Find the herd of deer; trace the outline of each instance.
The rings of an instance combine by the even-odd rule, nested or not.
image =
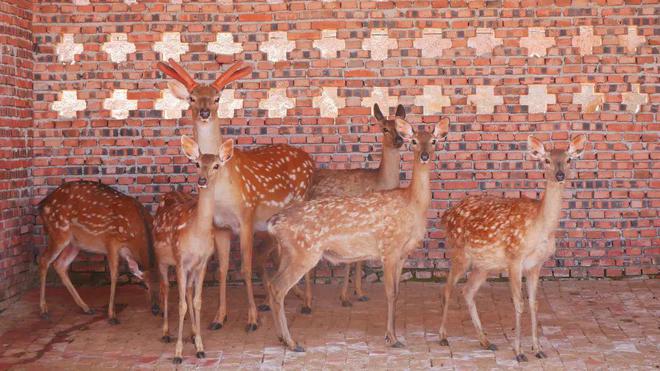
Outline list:
[[[161,72],[175,79],[167,84],[176,97],[189,101],[194,121],[194,139],[183,135],[180,142],[184,154],[197,168],[199,194],[195,195],[174,191],[163,196],[154,219],[138,201],[100,183],[83,181],[65,183],[40,202],[39,209],[49,244],[40,257],[40,304],[42,316],[48,315],[45,299],[46,273],[51,262],[77,304],[87,313],[93,313],[69,280],[68,268],[80,250],[107,255],[110,269],[111,289],[108,313],[110,324],[119,323],[113,308],[120,256],[127,262],[132,274],[146,282],[154,314],[163,313],[163,341],[169,342],[168,317],[169,267],[175,267],[179,298],[179,319],[174,363],[182,363],[183,325],[187,310],[192,323],[192,337],[198,358],[204,357],[200,323],[201,295],[207,263],[215,251],[219,260],[220,282],[219,306],[209,329],[220,330],[227,317],[226,283],[231,235],[240,236],[241,268],[249,302],[247,332],[257,329],[257,313],[252,284],[253,261],[266,288],[268,301],[259,306],[260,311],[271,308],[278,337],[292,351],[304,351],[290,336],[284,310],[283,299],[292,288],[304,299],[302,313],[311,313],[311,286],[308,277],[304,293],[298,291],[297,284],[323,257],[332,263],[347,263],[341,305],[351,306],[347,293],[351,263],[357,263],[354,282],[359,301],[367,300],[361,288],[361,261],[381,260],[384,272],[383,279],[388,305],[386,341],[394,347],[403,347],[395,332],[395,308],[403,264],[409,253],[420,245],[426,234],[427,210],[431,202],[430,175],[438,142],[448,135],[449,119],[442,119],[428,131],[418,131],[405,120],[405,109],[399,104],[394,120],[388,119],[374,104],[374,115],[382,132],[382,159],[378,169],[316,170],[312,158],[304,151],[285,144],[246,150],[235,148],[232,139],[222,140],[216,114],[222,88],[231,82],[251,73],[252,68],[237,62],[210,85],[199,84],[179,65],[172,60],[157,65]],[[558,226],[565,180],[569,177],[571,161],[582,154],[587,138],[581,134],[572,139],[567,150],[546,151],[542,142],[531,135],[528,139],[528,152],[533,159],[540,160],[545,170],[546,190],[541,200],[472,195],[445,212],[442,218],[451,266],[444,292],[439,344],[448,345],[445,327],[450,296],[458,280],[471,268],[463,294],[483,348],[496,350],[483,331],[473,297],[490,272],[508,271],[515,310],[515,352],[517,361],[527,361],[520,347],[520,323],[523,304],[521,285],[525,274],[531,315],[533,349],[537,358],[545,358],[537,337],[536,294],[541,266],[555,251],[554,231]],[[413,153],[412,181],[407,188],[399,188],[400,148],[407,141]],[[274,276],[269,277],[266,267],[270,261],[278,268]],[[253,238],[263,239],[253,260]],[[154,290],[159,281],[159,294]]]

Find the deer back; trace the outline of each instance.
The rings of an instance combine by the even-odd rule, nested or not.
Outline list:
[[[363,194],[371,191],[389,189],[379,183],[379,176],[378,169],[350,169],[342,170],[318,169],[314,175],[313,184],[310,191],[310,196],[313,200],[315,198],[346,195],[355,196]]]
[[[95,239],[103,245],[104,251],[94,251],[103,253],[107,252],[107,244],[112,243],[122,244],[130,250],[133,257],[141,264],[151,267],[154,262],[151,228],[153,220],[148,211],[137,200],[101,183],[86,181],[67,182],[59,187],[38,204],[39,210],[46,232],[50,234],[66,234],[71,233],[73,238],[77,240]],[[84,234],[87,238],[83,238],[75,234]],[[80,246],[84,251],[86,246]]]
[[[541,206],[541,201],[525,198],[506,198],[491,196],[471,196],[465,198],[457,205],[446,211],[441,220],[446,230],[447,238],[453,246],[463,246],[467,249],[477,250],[482,249],[504,249],[507,255],[515,255],[523,245],[524,241],[533,230],[534,225],[540,212]]]

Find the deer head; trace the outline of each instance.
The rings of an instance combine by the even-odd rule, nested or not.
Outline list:
[[[237,62],[224,72],[213,82],[207,85],[197,83],[177,62],[170,58],[167,64],[162,62],[158,62],[157,68],[166,75],[172,77],[175,81],[168,82],[168,87],[177,98],[188,101],[192,111],[192,118],[196,121],[208,122],[217,118],[217,111],[220,98],[220,93],[225,86],[234,81],[251,73],[252,67],[241,62]]]
[[[414,161],[425,164],[432,160],[431,154],[435,152],[437,142],[447,136],[449,129],[449,118],[444,118],[434,125],[432,132],[422,131],[417,131],[406,121],[397,117],[395,120],[397,132],[405,139],[410,140],[410,145],[414,155]]]
[[[378,124],[383,133],[383,146],[390,148],[400,148],[404,142],[402,136],[397,132],[395,120],[387,120],[379,108],[378,104],[374,104],[373,110],[374,112],[374,117],[378,120]],[[396,118],[405,119],[405,108],[401,105],[397,105]]]
[[[195,163],[199,177],[197,184],[200,188],[207,188],[208,184],[212,184],[220,170],[220,167],[231,157],[231,153],[227,158],[227,150],[225,144],[221,146],[218,154],[201,154],[200,151],[199,146],[195,140],[185,135],[181,136],[181,144],[183,152],[191,161]],[[230,149],[233,155],[233,145],[231,149]]]
[[[571,141],[568,150],[553,149],[549,152],[546,152],[542,141],[531,135],[528,138],[528,152],[532,159],[540,160],[545,171],[545,178],[549,181],[555,181],[562,184],[566,178],[570,175],[571,169],[571,161],[578,158],[583,154],[586,141],[586,135],[581,134],[574,137]]]

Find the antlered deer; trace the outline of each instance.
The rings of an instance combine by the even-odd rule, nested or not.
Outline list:
[[[213,185],[218,177],[220,167],[230,159],[231,155],[226,144],[220,148],[218,154],[201,154],[197,142],[186,136],[182,136],[181,141],[182,150],[187,157],[197,165],[199,177],[198,181],[199,193],[196,198],[182,198],[176,193],[163,199],[158,209],[154,224],[154,239],[156,255],[161,278],[160,285],[163,313],[163,341],[170,342],[168,318],[168,301],[169,291],[168,270],[169,266],[175,266],[179,293],[179,321],[174,363],[178,364],[182,362],[183,333],[183,323],[189,306],[194,343],[198,358],[205,357],[200,326],[201,296],[207,263],[214,250],[214,234],[213,218],[215,195]]]
[[[382,139],[382,158],[378,169],[359,169],[339,170],[321,169],[317,171],[314,177],[314,184],[311,190],[311,199],[333,196],[355,196],[374,191],[393,189],[399,187],[400,149],[403,143],[403,139],[396,129],[396,121],[386,119],[377,104],[373,104],[374,115],[383,134]],[[356,262],[355,267],[355,291],[360,301],[368,300],[362,290],[361,280],[362,262]],[[350,264],[347,264],[340,298],[343,306],[352,306],[347,293],[349,284]],[[396,111],[396,118],[405,119],[405,108],[400,104]]]
[[[540,347],[537,335],[536,304],[536,294],[540,271],[544,262],[555,253],[554,233],[559,222],[565,180],[570,176],[571,161],[582,155],[586,140],[585,135],[577,135],[566,151],[555,149],[548,153],[540,140],[532,136],[528,137],[528,149],[531,157],[541,161],[545,170],[546,190],[541,200],[525,198],[503,198],[491,196],[473,196],[465,198],[457,205],[446,211],[441,220],[447,233],[447,246],[451,262],[450,272],[444,289],[442,323],[439,331],[442,345],[448,345],[445,326],[452,289],[468,268],[473,267],[463,293],[481,344],[485,349],[496,350],[496,346],[490,342],[483,331],[474,300],[475,294],[490,272],[508,270],[516,317],[514,348],[517,361],[528,361],[521,351],[520,340],[520,319],[523,308],[521,285],[522,275],[526,276],[531,316],[533,349],[538,359],[547,357]]]
[[[388,303],[388,315],[386,341],[396,347],[402,347],[395,334],[395,305],[399,290],[399,281],[405,259],[412,250],[418,247],[426,233],[427,218],[426,213],[431,201],[430,173],[437,140],[446,136],[448,129],[448,120],[444,119],[434,126],[433,132],[415,132],[410,124],[396,117],[397,132],[404,138],[411,140],[414,156],[412,181],[409,187],[373,192],[358,196],[341,196],[313,200],[289,207],[272,217],[268,223],[268,229],[278,245],[281,255],[281,262],[277,273],[268,284],[275,325],[281,340],[293,351],[304,351],[290,336],[284,311],[283,299],[294,284],[323,257],[333,263],[348,263],[370,259],[380,259],[383,264],[385,289]]]
[[[138,201],[104,184],[87,181],[74,181],[63,184],[39,203],[38,207],[48,239],[48,245],[39,258],[40,276],[40,301],[41,315],[47,319],[48,313],[45,297],[46,278],[49,265],[54,262],[54,266],[63,283],[79,307],[87,314],[93,314],[93,310],[84,302],[73,285],[68,275],[68,268],[81,250],[89,252],[107,255],[111,281],[110,296],[108,311],[109,324],[119,324],[115,313],[114,304],[120,257],[126,260],[132,273],[146,284],[154,315],[159,311],[157,298],[152,280],[156,276],[149,272],[155,264],[151,233],[152,217]]]
[[[224,167],[221,178],[214,187],[216,194],[215,210],[213,218],[215,226],[231,230],[239,235],[242,259],[241,268],[246,285],[248,300],[248,318],[247,331],[257,330],[257,314],[252,285],[252,261],[254,232],[265,232],[266,220],[275,213],[292,203],[306,199],[311,185],[314,163],[310,156],[302,150],[282,144],[242,151],[235,149],[234,156],[228,165]],[[201,153],[217,153],[222,141],[217,112],[221,89],[230,82],[250,73],[252,69],[239,62],[233,65],[215,81],[209,85],[199,84],[179,65],[170,58],[169,64],[159,63],[158,67],[162,72],[176,80],[167,84],[177,98],[189,100],[194,120],[194,138],[199,144]],[[227,271],[226,259],[220,259],[221,294],[219,307],[210,329],[218,329],[226,319],[226,302],[224,284]],[[227,232],[215,235],[215,242],[218,253],[225,251],[230,242]]]

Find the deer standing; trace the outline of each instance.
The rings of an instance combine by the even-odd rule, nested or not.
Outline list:
[[[45,298],[45,290],[48,267],[52,262],[63,283],[79,307],[87,314],[95,313],[82,299],[73,285],[68,274],[69,267],[81,250],[94,253],[107,255],[111,281],[108,317],[109,324],[118,324],[114,305],[120,257],[127,261],[129,268],[133,275],[142,280],[147,285],[147,292],[152,304],[152,312],[155,316],[159,312],[158,301],[152,279],[156,277],[149,272],[155,264],[151,232],[152,218],[148,211],[136,200],[104,184],[87,181],[72,181],[60,186],[40,202],[38,207],[48,239],[48,245],[39,258],[40,278],[40,308],[42,317],[48,318],[48,311]]]
[[[198,359],[205,357],[200,328],[201,296],[207,263],[214,250],[214,237],[213,214],[215,206],[215,193],[213,187],[221,166],[229,160],[231,154],[226,150],[227,146],[222,146],[217,154],[201,154],[197,143],[192,139],[184,135],[181,139],[183,153],[197,166],[199,176],[198,181],[199,193],[197,197],[192,199],[183,199],[176,195],[165,197],[158,208],[154,225],[154,236],[156,256],[161,277],[160,285],[163,313],[163,340],[169,343],[168,303],[169,289],[168,270],[169,266],[175,266],[179,293],[179,321],[174,363],[178,364],[182,363],[183,333],[183,324],[187,310],[190,309],[193,337]]]
[[[556,149],[548,153],[540,140],[532,136],[528,137],[528,148],[531,158],[541,161],[545,170],[546,190],[541,200],[525,198],[505,198],[490,196],[473,196],[465,198],[457,205],[446,211],[441,220],[447,233],[447,246],[451,261],[450,272],[444,289],[442,322],[440,328],[441,345],[448,345],[445,327],[452,289],[468,268],[473,267],[464,289],[464,296],[481,345],[488,350],[497,350],[496,346],[489,342],[482,328],[474,300],[475,294],[490,272],[508,271],[515,310],[515,331],[514,350],[518,361],[527,361],[527,357],[521,352],[520,339],[520,322],[524,304],[521,291],[521,278],[525,274],[531,315],[533,350],[538,358],[546,358],[537,338],[536,293],[542,264],[555,253],[554,233],[559,223],[564,183],[571,170],[570,162],[582,155],[586,140],[585,135],[579,135],[571,140],[569,148],[565,151]]]
[[[396,121],[386,119],[377,104],[373,104],[374,115],[383,134],[382,139],[382,158],[378,169],[357,169],[339,170],[321,169],[317,171],[314,177],[314,184],[311,190],[311,199],[315,199],[333,196],[355,196],[374,191],[393,189],[399,187],[400,149],[403,144],[403,139],[396,129]],[[362,262],[356,262],[355,267],[355,290],[359,301],[369,300],[363,293],[361,282],[362,278]],[[343,306],[352,306],[351,302],[347,296],[351,264],[347,264],[340,298]],[[396,118],[405,119],[405,108],[399,104],[396,111]]]
[[[402,347],[395,334],[395,305],[399,290],[399,281],[404,262],[409,253],[419,245],[426,233],[427,218],[426,213],[431,201],[430,172],[437,140],[446,136],[448,129],[448,120],[444,119],[435,125],[432,132],[415,132],[410,124],[396,117],[396,129],[400,136],[411,141],[414,154],[414,162],[412,180],[409,187],[383,191],[377,191],[357,196],[343,196],[318,199],[291,206],[272,217],[268,222],[268,230],[276,241],[281,254],[281,262],[277,273],[268,284],[275,325],[281,340],[293,351],[305,351],[291,337],[288,329],[283,300],[286,294],[297,281],[323,257],[332,263],[348,263],[370,259],[380,259],[383,263],[384,283],[388,304],[388,313],[386,341],[394,347]]]
[[[247,331],[254,331],[257,327],[257,311],[254,299],[252,283],[253,238],[255,232],[265,232],[267,219],[290,204],[307,198],[312,181],[314,166],[313,160],[305,151],[283,144],[278,144],[242,151],[234,148],[234,155],[227,165],[223,167],[222,174],[213,187],[216,194],[213,218],[215,226],[230,230],[239,235],[241,252],[241,271],[246,284],[248,300],[248,318]],[[222,142],[217,114],[218,105],[222,88],[229,83],[252,72],[252,68],[239,62],[232,66],[212,83],[208,85],[199,84],[179,65],[170,58],[169,64],[159,63],[158,68],[176,81],[167,82],[170,89],[176,97],[190,102],[194,124],[194,138],[198,142],[201,153],[216,153]],[[226,319],[226,304],[225,291],[228,262],[225,257],[220,257],[220,305],[210,328],[218,330]],[[220,233],[215,235],[215,244],[219,255],[228,248],[230,242],[229,233]],[[303,311],[310,307],[307,301]],[[272,249],[266,249],[267,254]]]

